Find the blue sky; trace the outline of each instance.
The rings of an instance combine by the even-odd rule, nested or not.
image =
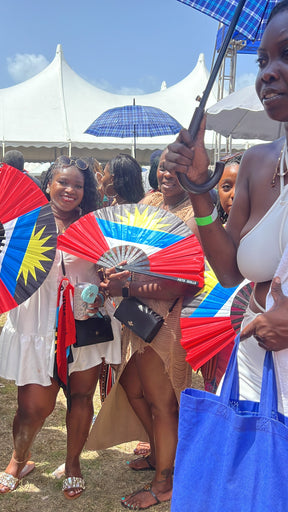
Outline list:
[[[210,70],[214,49],[218,23],[205,15],[175,0],[85,0],[79,1],[69,0],[11,0],[1,4],[1,12],[0,88],[9,87],[27,79],[39,72],[53,60],[58,42],[62,45],[65,59],[75,72],[97,87],[119,94],[137,94],[154,92],[160,89],[162,81],[166,81],[168,87],[176,83],[190,73],[196,64],[200,53],[204,53],[206,66]],[[240,55],[237,61],[236,89],[253,83],[257,71],[256,56]]]

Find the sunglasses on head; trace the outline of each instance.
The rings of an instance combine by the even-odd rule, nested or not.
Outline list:
[[[71,158],[67,156],[63,155],[57,158],[57,162],[58,162],[68,167],[68,166],[72,166],[75,165],[79,170],[83,171],[87,170],[89,166],[84,160]]]

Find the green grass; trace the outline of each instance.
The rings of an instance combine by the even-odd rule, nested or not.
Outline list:
[[[67,511],[80,512],[124,512],[120,502],[121,497],[141,487],[151,479],[152,474],[131,472],[125,461],[133,459],[133,450],[137,443],[135,442],[122,445],[103,451],[84,451],[82,455],[82,470],[87,487],[82,496],[76,500],[66,500],[61,491],[62,481],[54,478],[52,472],[65,461],[66,446],[65,419],[65,397],[60,393],[54,412],[47,420],[42,430],[38,435],[34,443],[31,459],[35,461],[37,468],[26,478],[22,482],[14,492],[0,496],[0,510],[4,512],[63,512]],[[12,443],[12,423],[16,407],[16,388],[13,383],[0,379],[0,417],[1,439],[0,467],[3,471],[11,457]],[[166,503],[157,507],[157,512],[169,512],[170,504]],[[100,407],[99,393],[98,389],[95,396],[95,405],[96,409]]]

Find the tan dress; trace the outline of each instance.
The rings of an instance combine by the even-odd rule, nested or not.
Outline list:
[[[85,447],[92,450],[103,449],[125,442],[136,440],[148,441],[147,435],[141,423],[129,403],[125,392],[119,381],[122,372],[129,359],[136,351],[143,352],[147,344],[129,329],[124,327],[122,339],[122,362],[117,373],[117,379],[110,392],[105,400],[92,428]],[[159,332],[149,346],[155,350],[162,360],[170,379],[178,401],[182,390],[191,385],[191,367],[185,360],[186,353],[180,343],[181,334],[180,325],[180,317],[183,299],[181,296],[172,312],[168,314],[169,308],[173,302],[156,299],[140,299],[166,319]],[[185,221],[193,216],[193,210],[189,199],[169,210]],[[156,192],[145,197],[141,202],[155,206],[163,206],[163,195]],[[138,273],[137,280],[142,278]]]

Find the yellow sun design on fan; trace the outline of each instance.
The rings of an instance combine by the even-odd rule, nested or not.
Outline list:
[[[213,290],[218,283],[219,283],[213,270],[211,266],[207,260],[205,260],[204,282],[204,286],[203,287],[195,296],[196,297],[201,297],[200,303],[199,306]]]
[[[126,210],[127,216],[121,215],[116,216],[124,223],[130,226],[138,227],[148,229],[162,231],[164,227],[171,226],[171,223],[163,223],[163,218],[159,216],[159,211],[152,212],[148,213],[148,207],[141,213],[136,207],[133,213]]]
[[[54,248],[55,247],[50,247],[44,245],[50,237],[51,239],[51,235],[41,238],[46,226],[45,226],[37,233],[35,233],[36,225],[35,225],[24,257],[18,273],[17,281],[22,273],[26,286],[28,278],[29,271],[36,281],[36,268],[41,270],[44,272],[46,271],[40,261],[51,261],[51,258],[48,258],[44,253]]]

